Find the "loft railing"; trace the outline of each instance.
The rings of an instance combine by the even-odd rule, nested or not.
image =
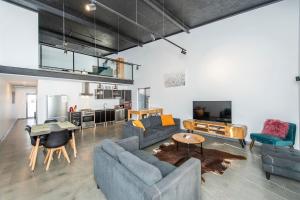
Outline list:
[[[133,67],[135,66],[139,67],[140,65],[124,62],[122,58],[117,59],[113,59],[104,57],[98,57],[84,54],[72,51],[66,51],[60,48],[51,46],[44,44],[40,44],[40,68],[66,72],[82,74],[87,75],[93,75],[107,77],[115,78],[125,80],[133,80]]]

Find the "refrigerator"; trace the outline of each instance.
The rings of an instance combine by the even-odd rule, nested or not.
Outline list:
[[[65,95],[48,95],[47,98],[47,119],[56,119],[59,121],[67,121],[68,119],[68,97]]]

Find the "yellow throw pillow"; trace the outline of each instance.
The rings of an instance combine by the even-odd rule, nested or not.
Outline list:
[[[161,115],[162,125],[163,126],[174,126],[175,124],[175,122],[172,115]]]
[[[145,127],[144,126],[140,120],[133,120],[132,122],[133,126],[140,128],[142,128],[145,132]]]

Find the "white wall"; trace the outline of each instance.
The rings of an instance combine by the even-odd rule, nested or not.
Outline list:
[[[43,123],[47,118],[47,95],[68,95],[68,103],[69,107],[72,106],[77,105],[78,109],[83,109],[87,108],[94,109],[103,109],[104,103],[107,103],[106,108],[114,108],[115,105],[119,105],[119,100],[115,99],[109,100],[103,100],[95,99],[95,96],[85,97],[87,96],[80,96],[82,89],[82,82],[76,81],[72,81],[56,79],[38,80],[37,95],[38,108],[37,113],[38,123]],[[94,90],[98,87],[96,83],[90,83],[90,93],[94,94]],[[118,89],[128,89],[130,86],[119,86]]]
[[[18,67],[34,68],[38,68],[38,18],[38,14],[36,13],[0,0],[0,65]]]
[[[0,140],[1,142],[4,138],[9,132],[14,124],[16,120],[14,104],[13,106],[12,101],[12,90],[10,86],[6,80],[0,79],[0,114]]]
[[[249,132],[261,132],[264,120],[270,118],[277,118],[282,120],[296,123],[299,130],[299,84],[294,79],[298,75],[299,39],[299,0],[286,0],[223,20],[192,30],[190,34],[183,33],[170,37],[171,40],[181,45],[187,49],[187,55],[182,55],[177,48],[161,40],[145,45],[141,48],[130,49],[118,55],[134,62],[142,64],[140,70],[135,72],[135,90],[133,106],[136,106],[136,89],[142,87],[151,87],[150,104],[155,107],[163,107],[166,113],[172,113],[177,117],[184,119],[192,118],[192,100],[231,100],[233,108],[232,112],[233,118],[233,123],[248,125]],[[186,71],[186,83],[185,87],[169,88],[164,88],[164,73],[174,72],[182,70]],[[299,149],[299,131],[296,144]]]
[[[35,94],[36,92],[36,88],[30,88],[27,87],[23,88],[15,88],[15,99],[16,117],[19,119],[26,118],[26,108],[27,94]]]

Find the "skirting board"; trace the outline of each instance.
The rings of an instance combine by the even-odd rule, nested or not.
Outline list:
[[[2,143],[2,142],[11,131],[14,126],[18,120],[19,119],[15,119],[4,135],[0,138],[0,143]]]

